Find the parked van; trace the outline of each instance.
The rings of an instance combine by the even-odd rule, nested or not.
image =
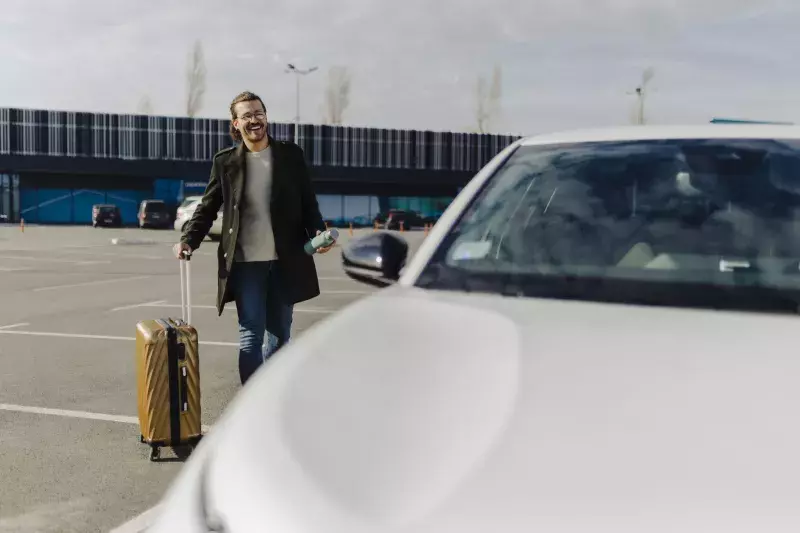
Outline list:
[[[172,222],[168,207],[164,201],[160,200],[143,200],[140,205],[138,215],[138,223],[140,228],[169,228]]]

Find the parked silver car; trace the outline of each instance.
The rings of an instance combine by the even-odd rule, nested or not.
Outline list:
[[[202,196],[191,196],[186,198],[177,209],[176,218],[174,225],[174,230],[183,232],[187,223],[189,222],[196,208],[202,199]],[[211,240],[219,240],[221,235],[222,229],[223,212],[220,208],[216,219],[212,225],[208,235]]]
[[[378,231],[343,248],[344,269],[358,280],[387,287],[308,330],[270,359],[245,387],[186,464],[160,506],[151,532],[258,531],[347,533],[718,532],[800,531],[800,358],[794,353],[800,334],[800,127],[710,125],[697,127],[648,127],[576,132],[524,139],[507,148],[479,173],[448,208],[407,266],[408,245],[397,234]]]

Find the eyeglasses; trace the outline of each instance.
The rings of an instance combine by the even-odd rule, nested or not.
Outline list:
[[[267,113],[263,112],[258,112],[254,113],[248,113],[237,118],[240,120],[243,120],[248,122],[253,120],[254,119],[261,120],[265,119]]]

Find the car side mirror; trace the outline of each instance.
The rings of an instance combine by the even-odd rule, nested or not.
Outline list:
[[[342,249],[342,262],[345,273],[354,280],[378,287],[385,287],[394,283],[399,279],[401,270],[405,265],[409,248],[407,243],[404,239],[389,232],[378,232],[352,240]]]

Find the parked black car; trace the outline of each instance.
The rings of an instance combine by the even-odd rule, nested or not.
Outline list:
[[[103,226],[114,227],[122,227],[122,219],[120,209],[115,204],[95,204],[92,209],[92,223],[93,227]]]
[[[144,200],[140,205],[138,216],[138,223],[140,228],[172,228],[173,218],[170,213],[170,209],[164,201],[160,200]]]
[[[375,221],[382,225],[388,230],[400,230],[400,222],[403,222],[403,228],[406,230],[425,226],[423,220],[419,213],[413,211],[409,211],[396,209],[392,209],[386,214],[381,213],[376,216]]]

